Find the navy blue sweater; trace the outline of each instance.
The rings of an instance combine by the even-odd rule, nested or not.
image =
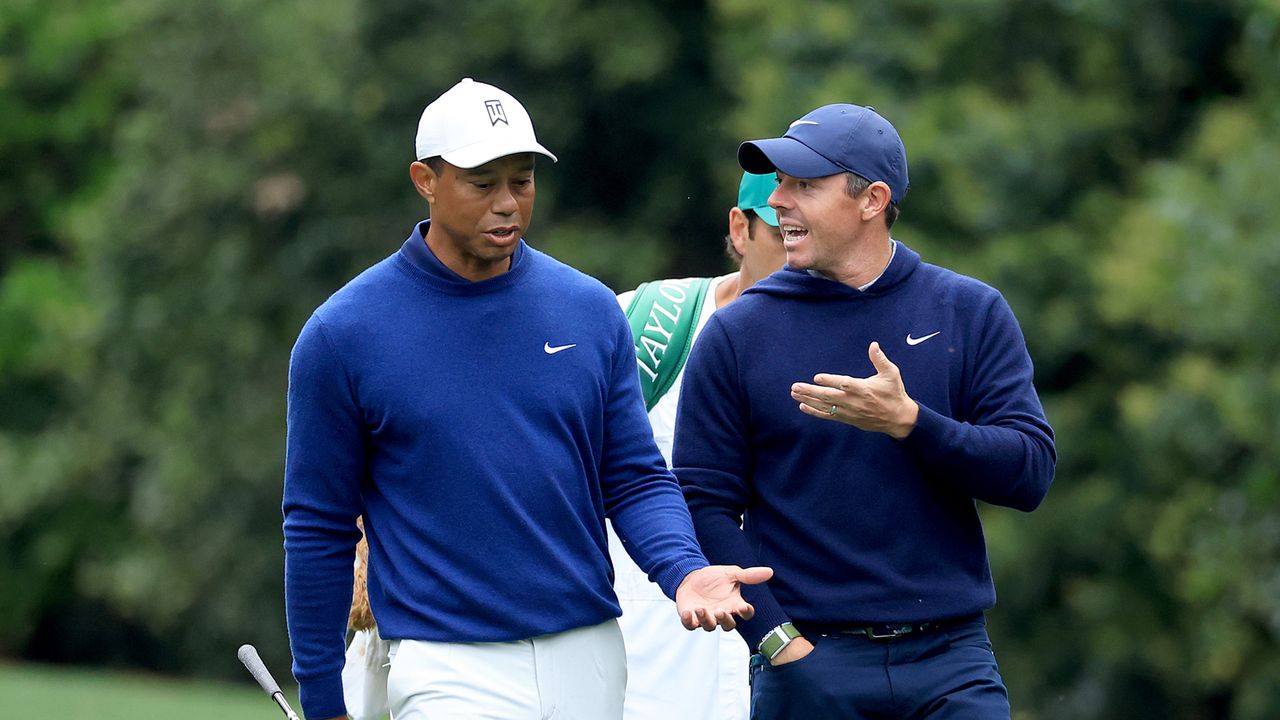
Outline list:
[[[290,366],[284,513],[286,604],[294,668],[308,717],[344,715],[340,678],[359,514],[363,513],[370,547],[369,597],[382,634],[388,638],[462,642],[515,640],[592,625],[621,614],[613,588],[604,519],[608,514],[638,564],[670,597],[688,572],[705,565],[678,487],[654,443],[641,396],[630,330],[612,292],[597,281],[521,243],[508,273],[471,283],[441,265],[423,242],[424,222],[398,252],[358,276],[319,307],[299,335]]]
[[[1032,364],[1013,313],[997,291],[978,281],[920,261],[919,255],[900,243],[887,271],[865,291],[788,268],[770,276],[713,316],[690,355],[679,406],[673,461],[705,553],[715,563],[773,566],[777,574],[767,585],[743,588],[758,614],[741,625],[743,637],[753,648],[768,630],[787,620],[817,625],[941,620],[982,611],[994,605],[995,595],[975,500],[1031,511],[1042,501],[1052,480],[1056,458],[1052,432],[1032,384]],[[873,340],[900,369],[907,394],[920,405],[918,424],[904,441],[803,414],[789,394],[792,382],[811,382],[818,372],[867,377],[876,374],[867,354]]]

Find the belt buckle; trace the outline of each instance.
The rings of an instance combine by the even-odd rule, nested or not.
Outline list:
[[[866,628],[865,633],[867,638],[872,640],[881,641],[892,640],[911,633],[915,627],[911,625],[881,625],[879,626],[870,626]]]

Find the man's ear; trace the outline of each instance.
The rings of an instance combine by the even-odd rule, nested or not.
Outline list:
[[[750,220],[742,210],[735,206],[730,209],[728,224],[730,239],[735,251],[740,255],[745,255],[750,237]]]
[[[416,160],[410,166],[410,174],[412,182],[419,195],[431,205],[434,201],[434,191],[439,178],[427,164]]]
[[[880,180],[870,184],[861,196],[864,202],[861,216],[864,221],[869,220],[886,211],[892,198],[892,192],[888,185]]]

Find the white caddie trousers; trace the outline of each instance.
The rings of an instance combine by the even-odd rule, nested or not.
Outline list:
[[[624,720],[748,720],[750,691],[748,676],[750,652],[737,631],[687,631],[682,625],[674,602],[667,598],[630,557],[610,523],[608,527],[609,551],[615,571],[614,588],[624,615],[619,620],[626,644],[629,676],[624,708]],[[656,444],[670,467],[679,394],[684,380],[682,368],[665,395],[660,398],[648,414]],[[713,279],[707,290],[707,299],[693,328],[695,336],[701,332],[716,309],[714,299],[727,274]],[[635,293],[628,290],[617,297],[623,310],[629,307]]]
[[[520,641],[488,643],[452,643],[409,640],[391,641],[387,694],[392,716],[397,720],[621,720],[626,681],[626,660],[622,636],[615,619],[600,624]]]

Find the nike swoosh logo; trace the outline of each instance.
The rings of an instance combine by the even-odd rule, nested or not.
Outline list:
[[[576,347],[576,344],[570,344],[552,347],[548,342],[544,344],[544,352],[550,355],[552,355],[571,348]]]
[[[819,125],[819,123],[815,121],[801,120],[797,120],[789,125],[789,129],[795,127],[799,125]]]
[[[924,342],[941,333],[938,331],[919,338],[913,338],[910,333],[906,338],[906,341],[909,346],[914,346]]]

